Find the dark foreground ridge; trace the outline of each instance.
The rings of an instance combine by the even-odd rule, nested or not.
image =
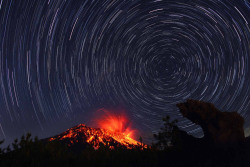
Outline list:
[[[203,144],[214,146],[227,146],[244,142],[245,138],[244,131],[244,118],[236,112],[222,112],[217,109],[213,104],[196,100],[188,100],[184,103],[177,104],[178,109],[179,108],[182,115],[196,124],[201,126],[204,133],[204,137],[200,140],[205,143]]]
[[[215,108],[214,104],[193,100],[187,100],[187,102],[178,104],[177,105],[182,115],[196,124],[201,126],[204,132],[204,138],[196,138],[187,134],[186,132],[181,130],[176,126],[175,121],[171,122],[169,117],[164,118],[164,126],[156,137],[158,143],[147,146],[142,143],[142,138],[139,142],[135,140],[131,140],[122,134],[111,132],[103,129],[87,127],[86,125],[82,124],[69,129],[61,134],[50,138],[39,140],[37,138],[32,139],[30,134],[23,136],[20,140],[16,140],[9,148],[4,149],[0,149],[0,167],[37,166],[41,167],[56,166],[103,166],[110,167],[114,166],[129,167],[138,167],[142,166],[149,167],[160,166],[175,167],[179,166],[186,167],[192,166],[207,167],[242,167],[249,167],[250,163],[249,159],[250,155],[250,138],[245,138],[243,128],[244,120],[237,112],[222,112]]]
[[[222,112],[217,109],[213,104],[194,100],[187,100],[187,102],[178,104],[177,105],[179,108],[182,115],[190,120],[194,123],[199,125],[202,127],[204,134],[204,139],[211,143],[212,144],[228,144],[236,142],[240,142],[244,141],[245,136],[244,135],[244,130],[243,126],[244,124],[244,120],[242,116],[241,116],[236,112]]]

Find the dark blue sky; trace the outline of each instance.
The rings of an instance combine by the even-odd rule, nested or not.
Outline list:
[[[195,136],[202,136],[202,130],[181,116],[175,104],[182,102],[189,98],[214,103],[216,107],[223,111],[238,111],[245,119],[245,128],[250,126],[250,57],[249,1],[243,0],[154,0],[32,0],[0,0],[0,139],[4,138],[8,141],[28,132],[37,135],[41,138],[54,135],[80,123],[90,124],[96,110],[103,108],[119,111],[125,109],[134,127],[140,130],[142,136],[146,138],[158,130],[162,123],[162,119],[167,113],[171,118],[179,120],[179,126]]]

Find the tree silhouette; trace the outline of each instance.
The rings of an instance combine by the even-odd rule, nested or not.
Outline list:
[[[179,129],[176,124],[177,124],[178,121],[176,120],[170,121],[170,117],[169,116],[165,116],[167,117],[163,118],[164,124],[164,126],[158,134],[154,134],[154,138],[158,141],[155,144],[156,147],[161,150],[164,150],[172,146],[177,146],[179,143],[179,136],[178,138]]]

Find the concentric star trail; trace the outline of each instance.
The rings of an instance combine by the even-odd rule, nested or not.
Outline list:
[[[82,123],[87,120],[91,112],[99,108],[123,106],[127,110],[133,123],[140,129],[153,132],[157,131],[161,125],[163,117],[167,114],[179,121],[178,126],[192,134],[198,136],[202,134],[201,129],[182,117],[175,104],[184,101],[189,98],[211,102],[222,111],[238,111],[245,119],[245,128],[250,126],[250,57],[250,31],[249,26],[250,20],[249,3],[245,0],[193,0],[146,0],[27,0],[0,0],[0,7],[0,138],[11,137],[17,137],[27,131],[31,131],[41,136],[46,136],[46,132],[54,126],[60,126],[66,122],[71,124]]]

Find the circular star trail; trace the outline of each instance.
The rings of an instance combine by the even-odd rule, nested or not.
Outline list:
[[[161,118],[167,114],[179,121],[178,125],[190,133],[197,136],[202,135],[201,129],[182,117],[175,105],[188,99],[194,99],[214,103],[217,108],[224,111],[238,111],[245,119],[245,126],[248,127],[250,123],[249,115],[250,105],[250,58],[249,2],[245,0],[206,0],[177,0],[173,1],[153,0],[40,0],[33,1],[29,0],[16,1],[11,0],[0,0],[0,137],[5,138],[20,135],[27,131],[31,131],[44,137],[49,129],[67,124],[84,123],[96,109],[108,107],[121,107],[126,109],[134,125],[143,131],[156,132],[161,125]]]

